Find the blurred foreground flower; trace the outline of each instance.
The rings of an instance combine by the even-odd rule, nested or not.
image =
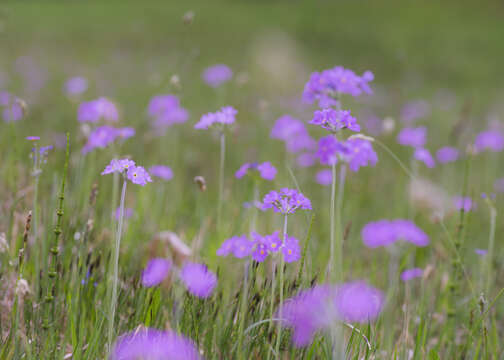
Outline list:
[[[232,70],[226,65],[222,64],[218,64],[213,66],[212,66],[205,69],[202,75],[202,77],[206,84],[214,88],[216,88],[223,84],[227,82],[232,78],[233,74]]]
[[[181,270],[179,275],[181,280],[184,284],[189,292],[193,295],[201,298],[205,298],[209,297],[212,293],[214,289],[217,284],[217,276],[213,272],[208,269],[206,265],[196,263],[186,262],[183,266]]]

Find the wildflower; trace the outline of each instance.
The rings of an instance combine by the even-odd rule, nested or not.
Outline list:
[[[227,106],[220,109],[220,110],[214,113],[209,113],[205,114],[201,117],[199,122],[193,127],[196,129],[208,129],[216,124],[220,124],[220,126],[227,125],[231,124],[235,122],[235,117],[238,111],[231,106]]]
[[[51,145],[47,145],[49,146],[43,146],[39,148],[39,155],[42,157],[46,157],[48,155],[49,151],[53,149],[54,147]]]
[[[148,171],[150,174],[161,179],[168,181],[172,179],[173,177],[173,172],[171,168],[167,166],[161,165],[155,165],[151,167],[150,167]]]
[[[446,146],[439,149],[436,153],[436,157],[439,163],[448,163],[456,161],[459,157],[459,150],[453,147]]]
[[[356,281],[344,284],[337,289],[335,299],[334,299],[337,311],[341,319],[351,322],[357,322],[366,323],[376,319],[380,313],[383,307],[384,299],[382,292],[375,288],[368,285],[363,281]]]
[[[346,69],[341,66],[336,67],[322,71],[321,73],[317,72],[312,73],[309,80],[305,86],[303,93],[303,100],[308,103],[312,103],[317,100],[321,108],[334,106],[338,103],[337,98],[339,94],[348,94],[354,96],[358,96],[364,93],[371,95],[372,91],[368,83],[374,79],[373,74],[368,70],[361,76],[356,75],[352,70]]]
[[[231,253],[238,258],[243,258],[247,256],[251,255],[253,249],[254,243],[248,240],[248,238],[244,235],[240,236],[234,236],[224,241],[224,242],[221,246],[217,251],[217,256],[226,256]]]
[[[282,247],[282,252],[284,256],[284,261],[287,263],[298,261],[301,257],[301,250],[299,245],[299,241],[295,237],[289,236],[287,236]]]
[[[5,106],[2,113],[4,121],[8,123],[11,122],[16,122],[22,119],[24,115],[24,113],[23,106],[17,101],[12,102],[12,103]]]
[[[349,138],[344,144],[346,149],[343,153],[343,158],[348,162],[350,170],[354,171],[354,172],[358,171],[360,167],[369,166],[367,165],[373,166],[377,163],[378,159],[376,152],[373,149],[372,145],[370,141],[359,138]]]
[[[407,146],[411,146],[415,148],[424,146],[426,141],[426,137],[427,129],[424,127],[419,127],[415,128],[404,128],[398,133],[397,140],[399,144]]]
[[[113,346],[111,356],[111,360],[134,360],[138,359],[161,360],[197,360],[201,359],[197,348],[192,341],[183,336],[170,331],[163,331],[151,328],[143,328],[121,335]]]
[[[68,79],[65,83],[64,88],[65,93],[69,96],[76,96],[81,94],[85,92],[88,88],[88,83],[87,79],[83,77],[77,76],[78,77],[73,77]]]
[[[419,268],[413,268],[405,270],[401,273],[400,277],[402,281],[406,282],[415,278],[422,277],[423,273],[423,269]]]
[[[97,98],[99,99],[86,102],[82,102],[79,106],[78,111],[78,122],[85,122],[96,123],[102,119],[106,121],[117,122],[119,116],[117,108],[115,104],[108,99],[104,97]]]
[[[360,126],[357,122],[355,118],[351,116],[350,111],[346,110],[335,110],[331,108],[320,110],[315,111],[313,119],[308,123],[320,126],[325,129],[335,133],[343,129],[348,129],[356,132],[360,132]]]
[[[318,149],[316,155],[319,159],[320,163],[324,165],[335,165],[338,161],[339,156],[338,156],[340,152],[344,150],[343,145],[331,135],[329,135],[319,139],[318,145]]]
[[[293,214],[296,210],[300,209],[305,210],[312,210],[311,204],[310,200],[301,193],[294,189],[283,188],[278,191],[272,191],[264,196],[262,205],[263,211],[272,207],[275,212],[279,212],[285,214]]]
[[[174,95],[166,94],[164,95],[159,95],[155,96],[150,100],[147,111],[149,116],[154,119],[153,125],[156,129],[163,130],[174,124],[186,122],[189,116],[188,111],[180,106],[180,100]]]
[[[154,258],[149,261],[146,267],[142,273],[142,285],[146,287],[151,287],[159,285],[166,277],[171,269],[172,265],[171,261],[161,258]]]
[[[180,272],[180,278],[186,287],[189,292],[193,295],[202,298],[206,298],[210,296],[214,289],[217,283],[217,278],[215,274],[206,267],[206,265],[196,263],[186,262],[182,268]]]
[[[412,124],[416,119],[423,118],[429,115],[431,111],[431,107],[429,103],[423,100],[412,101],[407,103],[402,107],[400,116],[402,121],[407,124]]]
[[[316,161],[317,157],[314,153],[310,152],[306,152],[299,155],[296,160],[298,166],[303,167],[309,167],[314,165]]]
[[[256,261],[258,262],[262,262],[266,259],[269,254],[269,247],[265,238],[261,236],[257,233],[254,232],[251,234],[255,245],[254,247],[255,249],[252,254],[252,258]]]
[[[382,246],[387,246],[395,242],[400,240],[408,242],[420,247],[427,246],[429,243],[429,237],[410,220],[397,219],[395,220],[380,220],[375,222],[371,222],[365,225],[361,232],[364,244],[371,248]]]
[[[453,199],[455,208],[458,210],[464,210],[464,212],[468,212],[475,208],[475,205],[470,197],[466,197],[458,196]]]
[[[110,174],[115,172],[122,173],[125,171],[127,171],[130,167],[135,165],[135,161],[127,159],[116,160],[118,159],[114,159],[109,163],[101,174],[102,175]]]
[[[284,115],[277,119],[271,131],[270,136],[272,138],[284,141],[288,152],[296,153],[305,150],[314,150],[316,147],[316,142],[309,134],[304,124],[301,120],[292,117],[288,115]]]
[[[494,152],[501,152],[504,148],[504,135],[498,131],[494,131],[488,130],[490,131],[484,131],[478,134],[475,140],[474,147],[477,153],[486,150]]]
[[[135,131],[133,128],[116,128],[109,126],[101,126],[96,128],[92,131],[88,137],[88,140],[81,152],[85,154],[96,148],[104,148],[113,142],[118,138],[126,139],[134,135]]]
[[[435,161],[430,152],[430,151],[424,148],[419,147],[415,149],[414,156],[415,159],[420,161],[424,163],[428,168],[431,168],[435,167]]]
[[[332,182],[332,171],[329,169],[323,169],[325,170],[320,170],[316,175],[316,180],[320,185],[327,186],[331,184]]]
[[[153,182],[149,174],[143,167],[133,165],[135,166],[130,166],[127,171],[127,177],[132,183],[144,186],[149,182]]]
[[[214,88],[216,88],[223,84],[227,82],[232,78],[233,74],[232,70],[227,66],[223,64],[219,64],[206,68],[202,75],[202,77],[206,84]]]
[[[271,181],[275,178],[277,171],[275,167],[269,162],[265,162],[261,163],[247,163],[243,164],[235,174],[235,177],[239,179],[243,177],[247,174],[249,170],[257,170],[260,176],[261,177],[266,180]]]

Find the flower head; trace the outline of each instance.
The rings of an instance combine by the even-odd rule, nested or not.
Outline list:
[[[424,147],[426,140],[427,129],[424,127],[418,127],[416,128],[404,128],[398,133],[397,140],[399,144],[416,148],[419,147]]]
[[[381,291],[373,287],[368,285],[363,281],[356,281],[344,284],[337,289],[335,299],[334,299],[337,311],[341,319],[351,322],[360,322],[364,323],[376,319],[382,310],[384,301],[384,297]]]
[[[320,170],[320,171],[316,173],[316,180],[320,185],[327,186],[331,184],[332,182],[332,171],[329,169],[323,169],[325,170]]]
[[[36,141],[40,140],[40,137],[38,136],[29,136],[25,138],[26,140],[31,141]]]
[[[411,280],[415,278],[422,277],[423,273],[423,269],[419,268],[412,268],[406,270],[401,273],[400,277],[403,282],[406,282]]]
[[[321,127],[334,133],[340,130],[344,129],[348,129],[354,131],[359,132],[361,128],[356,119],[351,115],[350,111],[346,110],[335,110],[331,108],[327,108],[322,110],[315,110],[313,119],[308,123],[315,125],[321,126]]]
[[[88,88],[88,83],[87,79],[83,77],[77,76],[78,77],[73,77],[68,79],[65,83],[64,88],[65,93],[69,96],[76,96],[81,94],[85,92]]]
[[[141,166],[137,166],[133,165],[128,168],[127,173],[127,177],[132,183],[144,186],[149,182],[153,182],[148,172]]]
[[[439,149],[436,153],[436,157],[439,163],[443,164],[452,162],[456,161],[459,157],[459,150],[453,147],[446,146]]]
[[[216,125],[222,126],[231,124],[235,122],[235,117],[238,111],[231,106],[227,106],[220,109],[220,110],[214,113],[209,113],[205,114],[201,117],[199,122],[193,127],[196,129],[208,129],[213,126]]]
[[[161,179],[168,181],[172,179],[173,177],[173,172],[171,168],[167,166],[161,165],[155,165],[151,167],[150,167],[148,171],[150,174]]]
[[[247,174],[249,170],[257,170],[260,177],[266,180],[271,181],[275,178],[277,171],[275,167],[269,162],[259,163],[246,163],[241,166],[235,174],[235,177],[239,179],[243,177]]]
[[[365,225],[361,232],[364,244],[371,248],[382,246],[387,246],[400,240],[408,242],[420,247],[427,246],[429,243],[429,237],[418,227],[412,222],[409,220],[397,219],[395,220],[380,220],[375,222],[371,222]]]
[[[233,74],[232,70],[227,66],[223,64],[219,64],[206,68],[202,75],[202,77],[206,84],[214,88],[218,87],[223,84],[227,82],[232,78]]]
[[[283,188],[278,191],[272,191],[264,196],[262,205],[263,211],[272,207],[275,212],[279,212],[285,214],[293,214],[296,210],[300,209],[305,210],[312,210],[311,204],[310,200],[301,193],[294,189]]]
[[[131,167],[135,165],[135,161],[127,159],[123,159],[117,160],[118,159],[113,159],[106,167],[102,173],[100,174],[103,175],[110,174],[115,172],[119,173],[123,173],[123,172],[128,170]]]
[[[424,148],[420,147],[419,147],[415,149],[414,156],[415,159],[422,162],[429,168],[434,168],[435,166],[435,161],[430,152],[430,151]]]
[[[147,265],[142,274],[142,285],[146,287],[151,287],[159,285],[166,277],[171,269],[172,265],[171,261],[166,259],[160,258],[155,258],[148,261]]]
[[[221,246],[217,251],[217,256],[226,256],[231,253],[237,258],[243,258],[248,256],[252,254],[254,243],[248,239],[244,234],[240,236],[234,236],[224,241],[224,242]]]
[[[458,196],[454,198],[454,204],[456,209],[459,210],[464,210],[464,212],[468,212],[474,209],[475,208],[475,204],[474,203],[470,197],[466,197]]]
[[[183,123],[187,121],[189,117],[188,111],[184,108],[180,106],[180,100],[174,95],[167,94],[163,95],[159,95],[155,96],[150,100],[147,111],[149,116],[153,119],[153,125],[155,129],[163,131],[167,128],[175,124]]]
[[[369,165],[373,166],[377,163],[378,159],[376,152],[373,149],[372,144],[370,141],[359,138],[352,138],[347,140],[344,144],[345,149],[343,152],[343,158],[348,162],[350,170],[354,171],[354,172],[358,171],[360,167],[364,167]]]
[[[309,134],[304,124],[301,120],[294,118],[289,115],[284,115],[277,119],[271,131],[270,136],[272,138],[284,141],[288,152],[296,153],[305,150],[314,150],[316,147],[316,142]]]
[[[213,272],[208,269],[206,265],[196,263],[186,262],[182,268],[180,272],[180,278],[186,287],[189,292],[193,295],[202,298],[206,298],[210,296],[214,289],[217,283],[217,276]]]
[[[316,155],[319,159],[320,163],[324,165],[335,165],[338,161],[339,155],[344,149],[343,144],[336,139],[332,135],[328,135],[319,139],[318,145],[318,149]]]
[[[284,258],[285,263],[289,263],[297,261],[301,258],[301,249],[299,245],[299,241],[295,237],[289,236],[287,236],[282,247],[282,251]]]
[[[504,136],[501,132],[489,130],[490,131],[484,131],[478,134],[475,140],[474,147],[477,152],[481,152],[487,150],[494,152],[501,152],[504,148]]]
[[[78,111],[78,122],[85,122],[96,123],[102,119],[106,121],[114,122],[118,121],[119,114],[116,105],[108,99],[104,97],[97,98],[99,99],[86,102],[82,102],[79,106]]]
[[[132,128],[115,128],[111,126],[101,126],[96,128],[91,132],[85,145],[82,149],[82,153],[85,154],[96,148],[105,148],[119,138],[123,139],[127,139],[135,134],[135,130]]]

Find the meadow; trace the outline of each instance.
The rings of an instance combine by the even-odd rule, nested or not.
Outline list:
[[[4,1],[0,9],[0,359],[503,359],[504,295],[501,209],[504,191],[504,112],[501,67],[504,60],[504,5],[496,0],[477,1],[229,1],[100,1]]]

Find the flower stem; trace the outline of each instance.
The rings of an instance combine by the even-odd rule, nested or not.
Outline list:
[[[497,212],[494,206],[489,203],[488,201],[490,210],[490,228],[489,239],[488,252],[486,257],[487,267],[487,275],[485,292],[489,298],[489,293],[492,280],[492,275],[493,257],[495,241],[496,222]]]
[[[280,347],[281,339],[283,312],[283,301],[284,279],[284,258],[281,254],[280,273],[280,286],[279,290],[280,296],[279,316],[278,317],[280,320],[277,325],[276,351],[276,355],[277,359],[280,359]],[[287,232],[288,216],[286,213],[284,216],[283,239],[284,245],[287,238]]]
[[[331,279],[333,272],[333,267],[335,256],[335,208],[336,186],[336,164],[332,164],[332,173],[331,192],[330,215],[330,256],[328,266],[328,275]]]
[[[335,279],[333,280],[340,281],[343,279],[343,243],[342,214],[342,210],[344,195],[344,189],[346,174],[346,166],[342,165],[340,168],[340,174],[338,188],[338,192],[336,202],[336,229],[337,233],[336,238],[336,253],[335,260],[336,264]]]
[[[248,285],[249,265],[249,261],[246,261],[244,265],[244,271],[243,288],[241,296],[240,313],[240,322],[238,332],[238,343],[239,359],[245,359],[246,355],[243,348],[244,328],[247,313],[248,291]]]
[[[220,155],[219,178],[219,189],[218,198],[217,221],[217,230],[220,231],[221,225],[221,217],[223,201],[224,181],[225,157],[225,134],[223,130],[220,134]]]
[[[118,275],[118,269],[120,246],[124,216],[125,197],[126,193],[127,181],[126,176],[123,181],[120,203],[120,213],[118,225],[115,240],[115,245],[113,257],[112,290],[112,294],[111,299],[109,306],[108,327],[108,348],[110,352],[112,344],[114,333],[114,323],[117,299]]]

